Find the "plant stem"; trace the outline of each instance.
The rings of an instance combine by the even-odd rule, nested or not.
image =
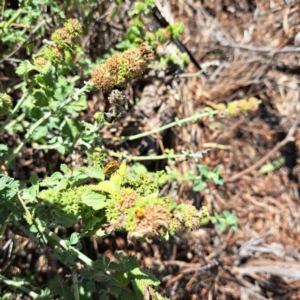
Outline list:
[[[208,149],[201,152],[195,153],[185,153],[181,154],[167,153],[161,155],[145,156],[135,156],[127,155],[125,154],[112,151],[108,151],[108,154],[113,157],[121,158],[125,159],[129,161],[134,161],[153,160],[173,159],[199,158],[203,158],[203,154],[207,153],[210,150]]]
[[[170,128],[176,126],[180,126],[185,123],[192,121],[195,122],[199,120],[204,117],[217,114],[219,112],[216,110],[212,110],[212,111],[199,114],[198,112],[191,116],[180,120],[179,119],[175,121],[158,128],[145,132],[141,133],[131,136],[127,136],[115,137],[111,139],[112,141],[125,140],[123,141],[129,140],[133,140],[137,139],[154,134]]]
[[[92,267],[92,263],[94,262],[78,250],[70,245],[68,247],[66,244],[63,240],[54,233],[47,228],[44,227],[40,225],[38,225],[38,227],[40,231],[45,233],[46,234],[52,239],[60,245],[63,249],[71,251],[83,262],[87,265],[87,266]]]
[[[13,151],[12,155],[11,155],[4,164],[9,165],[15,157],[22,149],[24,146],[28,141],[35,130],[36,129],[43,123],[53,115],[65,106],[75,99],[75,100],[89,88],[89,84],[85,84],[81,89],[77,89],[74,95],[69,97],[56,108],[55,111],[52,111],[45,113],[43,117],[42,117],[28,129],[27,133],[26,133],[24,138],[17,148]]]
[[[5,29],[9,27],[19,16],[22,12],[22,9],[18,9],[20,10],[17,10],[15,14],[10,18],[11,19],[7,21],[4,26]]]
[[[12,130],[13,126],[15,126],[15,124],[22,122],[25,118],[26,114],[24,113],[21,114],[17,117],[12,120],[4,127],[4,131],[6,131],[6,132],[10,130]]]
[[[80,300],[79,291],[78,280],[76,272],[73,272],[72,274],[72,278],[74,290],[74,296],[75,300]]]
[[[2,7],[1,16],[3,16],[3,14],[6,8],[6,0],[2,0]]]
[[[0,274],[0,281],[1,281],[8,285],[16,288],[20,290],[21,290],[26,293],[31,297],[34,299],[39,299],[40,297],[40,295],[39,295],[31,290],[31,289],[26,288],[24,285],[29,283],[25,281],[16,281],[10,280],[4,276]]]

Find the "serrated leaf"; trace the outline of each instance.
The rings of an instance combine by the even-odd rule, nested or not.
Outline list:
[[[103,181],[105,178],[105,174],[103,174],[103,169],[98,166],[92,166],[94,167],[90,167],[86,168],[85,172],[86,176],[90,177],[88,178],[93,178],[98,180],[99,181]]]
[[[81,270],[79,271],[82,277],[89,280],[92,279],[93,275],[93,274],[90,270],[86,268],[81,268],[83,269],[79,269]]]
[[[77,216],[75,216],[71,214],[66,214],[59,216],[57,219],[57,223],[63,226],[68,228],[69,227],[70,227],[75,224],[79,221]]]
[[[35,103],[36,105],[41,107],[48,106],[49,104],[49,99],[44,90],[40,89],[37,90],[36,89],[33,95],[34,99],[35,99]]]
[[[20,76],[22,76],[28,73],[32,70],[36,70],[35,66],[31,64],[28,60],[24,60],[26,61],[22,61],[18,67],[17,66],[16,73]]]
[[[1,174],[0,175],[0,201],[8,200],[14,196],[15,196],[18,191],[19,185],[19,181],[16,181],[12,178],[8,176]]]
[[[44,137],[48,134],[48,130],[47,126],[40,126],[36,128],[33,132],[31,136],[31,139],[34,141],[36,141]]]
[[[46,187],[56,187],[57,185],[64,177],[60,172],[56,172],[52,174],[51,177],[48,177],[43,180],[40,184],[41,186]]]
[[[98,282],[106,282],[110,281],[110,278],[102,271],[97,271],[93,276],[94,280]]]
[[[72,140],[73,140],[78,137],[81,131],[82,131],[82,127],[80,123],[76,120],[71,119],[67,117],[65,117],[65,121],[62,126],[61,131]]]
[[[116,192],[116,188],[112,182],[110,181],[103,181],[101,182],[100,182],[96,185],[90,185],[88,186],[91,190],[96,191],[100,191],[105,192],[111,194],[115,193]]]
[[[117,299],[120,300],[141,300],[144,298],[140,297],[137,297],[136,293],[133,291],[131,291],[127,289],[122,289],[120,294],[119,294]]]
[[[82,194],[81,201],[86,205],[93,208],[94,210],[98,210],[102,209],[107,206],[106,196],[100,193],[95,192],[91,190],[87,190]]]
[[[30,178],[29,180],[32,185],[32,186],[26,189],[22,190],[22,194],[21,195],[23,200],[27,203],[34,203],[38,200],[35,199],[39,192],[39,179],[36,173],[34,173]]]
[[[114,280],[115,281],[116,281],[118,286],[124,287],[127,286],[127,285],[130,281],[129,277],[128,279],[128,274],[122,270],[123,271],[115,271],[111,276]]]
[[[63,171],[61,172],[65,174],[65,176],[70,177],[72,174],[72,172],[69,167],[65,164],[61,164],[60,166],[60,170]]]
[[[85,95],[80,95],[79,99],[75,100],[72,101],[63,108],[65,110],[71,115],[75,117],[76,117],[79,115],[78,113],[86,109],[87,108],[87,104],[86,97]]]
[[[103,261],[99,260],[95,260],[97,261],[93,261],[92,265],[94,266],[92,267],[98,270],[103,270],[105,269],[105,265]]]
[[[155,276],[150,269],[146,268],[142,268],[138,267],[131,271],[131,274],[133,274],[135,279],[137,278],[141,278],[145,284],[146,283],[148,285],[152,285],[157,286],[161,283],[160,282]]]
[[[95,232],[99,226],[101,226],[106,216],[105,217],[105,212],[101,211],[98,211],[97,214],[95,214],[93,218],[90,218],[90,217],[87,219],[83,218],[84,228],[86,232],[86,235],[96,234]],[[97,228],[95,228],[95,224],[96,225],[98,224]],[[98,216],[100,213],[100,217]]]

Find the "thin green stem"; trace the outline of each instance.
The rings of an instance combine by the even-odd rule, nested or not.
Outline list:
[[[4,276],[0,274],[0,281],[1,281],[9,286],[11,286],[20,290],[26,293],[31,297],[34,299],[37,299],[41,296],[31,290],[33,289],[31,288],[29,289],[24,286],[24,285],[29,284],[28,282],[24,281],[16,281],[10,280]]]
[[[3,17],[4,12],[6,8],[6,0],[2,0],[2,7],[1,16]],[[1,17],[0,21],[2,19]]]
[[[79,259],[87,265],[87,266],[92,267],[92,263],[94,262],[78,250],[75,248],[69,245],[66,245],[65,241],[63,240],[54,233],[47,228],[44,227],[40,225],[38,226],[40,231],[45,233],[46,234],[64,249],[67,250],[72,251],[78,258]]]
[[[9,19],[11,20],[8,20],[4,26],[4,28],[8,28],[19,16],[22,12],[22,9],[18,9],[20,10],[17,10],[15,14]]]
[[[77,275],[76,272],[73,272],[72,274],[72,278],[74,290],[74,296],[75,300],[80,300],[79,292],[79,288]]]
[[[14,127],[16,123],[17,124],[21,122],[25,119],[26,114],[24,113],[21,114],[17,117],[12,120],[4,127],[4,131],[7,131],[5,132],[12,130],[13,130],[13,125]]]
[[[13,224],[28,237],[35,243],[38,244],[40,243],[40,241],[33,233],[28,230],[28,228],[23,225],[18,221],[13,221]]]
[[[11,156],[10,156],[4,164],[9,165],[15,157],[22,149],[24,146],[28,141],[35,130],[48,119],[57,112],[65,106],[75,99],[78,99],[80,95],[84,93],[89,87],[88,83],[86,85],[76,91],[74,95],[69,97],[57,107],[55,111],[52,111],[45,113],[43,117],[42,117],[35,123],[29,128],[23,140],[19,145],[13,152]]]
[[[205,154],[206,153],[210,150],[209,149],[201,152],[195,153],[190,153],[176,154],[169,152],[165,153],[161,155],[145,156],[137,156],[125,155],[127,154],[112,151],[108,151],[108,154],[113,157],[116,157],[121,159],[125,159],[129,161],[135,161],[154,160],[173,159],[177,159],[196,158],[202,158],[204,153]]]
[[[158,133],[165,130],[175,126],[180,126],[185,123],[193,121],[194,122],[195,122],[201,119],[201,118],[217,114],[219,112],[216,110],[211,110],[213,111],[202,113],[196,113],[192,116],[183,119],[179,119],[175,121],[158,128],[145,132],[141,133],[131,136],[124,136],[111,138],[112,141],[117,141],[122,140],[126,141],[127,140],[133,140],[137,139],[154,134]]]

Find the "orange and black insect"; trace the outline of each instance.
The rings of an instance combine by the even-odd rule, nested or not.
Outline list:
[[[113,161],[108,163],[103,171],[103,174],[110,174],[117,170],[120,165],[118,161]]]
[[[140,174],[139,177],[141,180],[144,180],[144,175],[142,174]]]
[[[171,203],[171,199],[167,197],[166,197],[162,200],[166,203]]]
[[[141,218],[144,216],[144,212],[143,211],[138,209],[138,210],[135,211],[135,213],[136,217]]]

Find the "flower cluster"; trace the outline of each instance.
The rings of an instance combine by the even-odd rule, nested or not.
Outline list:
[[[167,238],[170,233],[174,233],[179,230],[184,226],[193,229],[200,227],[201,219],[208,215],[207,210],[198,211],[194,206],[187,204],[176,205],[170,198],[163,197],[159,197],[159,187],[167,178],[164,172],[158,172],[154,177],[150,174],[143,174],[133,179],[126,174],[126,165],[123,163],[117,171],[111,175],[110,180],[101,182],[96,186],[90,186],[90,188],[104,193],[108,196],[106,210],[106,216],[108,223],[106,230],[107,234],[117,230],[128,231],[128,240],[156,237]]]
[[[142,43],[139,48],[134,48],[127,50],[122,53],[117,53],[108,58],[105,63],[100,65],[95,68],[91,74],[93,84],[97,88],[103,92],[108,92],[117,87],[123,87],[130,82],[135,78],[142,74],[146,69],[148,65],[149,61],[154,59],[153,49],[145,43]]]
[[[230,116],[236,116],[241,113],[253,112],[257,111],[257,110],[259,106],[260,100],[254,97],[250,97],[249,99],[242,99],[228,103],[226,108],[226,104],[221,103],[217,105],[216,109],[221,113],[225,112],[227,110]]]
[[[70,19],[65,22],[64,27],[56,29],[51,36],[51,42],[47,45],[45,49],[42,57],[40,56],[35,59],[35,65],[38,67],[43,68],[49,60],[53,64],[57,64],[66,58],[69,54],[78,50],[78,46],[76,40],[78,36],[82,33],[82,28],[80,23],[75,19]]]

